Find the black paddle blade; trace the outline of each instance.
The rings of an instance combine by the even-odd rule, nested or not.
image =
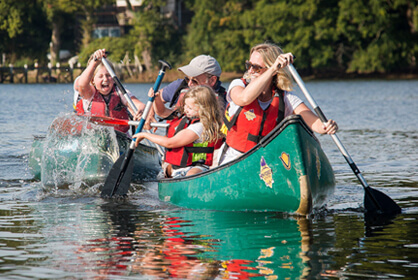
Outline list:
[[[375,213],[383,215],[393,215],[400,214],[402,211],[400,207],[388,196],[382,192],[378,190],[368,187],[365,192],[364,201],[364,205],[366,212],[370,214]]]
[[[127,156],[126,153],[118,158],[118,159],[112,167],[107,177],[101,193],[101,198],[110,198],[115,195],[118,196],[122,196],[126,195],[129,189],[131,181],[134,165],[134,161],[129,159],[129,151]],[[125,159],[129,161],[127,166],[125,170],[122,170],[123,163]]]

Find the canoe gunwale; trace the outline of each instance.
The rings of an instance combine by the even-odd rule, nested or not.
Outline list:
[[[309,128],[300,115],[290,115],[281,122],[268,134],[254,147],[240,157],[226,164],[218,166],[214,168],[207,171],[201,172],[197,174],[185,177],[175,178],[163,178],[158,180],[158,182],[167,183],[183,181],[188,181],[214,173],[218,172],[220,170],[228,168],[236,164],[236,163],[244,160],[254,153],[259,149],[265,147],[272,141],[288,126],[295,123],[300,123],[301,125],[308,134],[313,137],[314,140],[319,143],[318,139],[315,136],[311,129]]]

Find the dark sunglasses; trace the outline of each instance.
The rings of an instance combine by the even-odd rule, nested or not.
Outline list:
[[[201,81],[200,83],[196,78],[192,77],[190,78],[186,76],[184,79],[188,85],[190,81],[192,84],[193,85],[201,85]],[[206,81],[207,83],[209,79],[213,77],[213,75],[207,74],[206,75],[207,81]]]
[[[255,73],[259,73],[262,69],[267,69],[267,67],[263,67],[259,65],[250,63],[251,62],[247,61],[246,60],[245,65],[246,70],[249,70],[251,67]]]

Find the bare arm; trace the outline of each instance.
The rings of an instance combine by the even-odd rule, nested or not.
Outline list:
[[[236,105],[240,106],[244,106],[249,104],[253,102],[258,96],[271,87],[273,77],[277,74],[277,70],[284,67],[288,65],[289,61],[293,63],[293,55],[290,53],[286,53],[278,56],[274,64],[258,77],[252,81],[248,86],[244,88],[239,86],[233,88],[230,93],[231,98]]]
[[[133,137],[136,138],[136,145],[138,145],[143,139],[147,139],[154,143],[169,149],[183,147],[193,142],[199,138],[197,134],[191,130],[187,129],[182,130],[174,136],[170,138],[166,136],[164,136],[143,132],[134,135]]]
[[[311,129],[316,132],[322,134],[332,134],[336,133],[338,129],[338,125],[337,124],[334,120],[330,119],[324,127],[324,125],[317,115],[316,115],[303,103],[302,103],[294,110],[294,114],[298,114],[301,115],[304,120]]]
[[[140,101],[134,96],[132,96],[131,99],[137,109],[137,110],[136,114],[128,105],[129,112],[130,111],[134,118],[134,120],[140,120],[140,119],[145,108],[145,104]]]
[[[169,116],[175,110],[165,107],[165,103],[166,103],[163,99],[162,94],[162,90],[161,90],[156,93],[156,98],[155,98],[153,106],[154,110],[155,113],[162,118],[165,118]]]

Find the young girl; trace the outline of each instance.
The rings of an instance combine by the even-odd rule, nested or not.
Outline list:
[[[134,135],[137,146],[143,139],[147,139],[157,144],[167,148],[164,161],[166,166],[165,171],[166,177],[177,177],[193,175],[209,169],[212,164],[214,149],[220,147],[222,136],[220,130],[222,123],[219,103],[212,88],[205,86],[196,86],[187,92],[181,102],[180,107],[181,116],[173,120],[169,121],[170,125],[167,132],[167,136],[163,136],[149,133],[142,132]],[[149,97],[154,95],[152,87],[149,92]]]
[[[105,49],[99,49],[93,53],[86,68],[78,78],[74,81],[74,90],[78,92],[82,99],[78,101],[75,108],[78,114],[90,114],[94,116],[108,116],[123,119],[129,119],[128,109],[135,119],[139,119],[145,107],[146,106],[130,93],[130,97],[138,110],[137,114],[128,107],[127,101],[116,93],[115,83],[102,62],[102,58],[106,56],[106,52]],[[129,129],[129,126],[118,126],[114,129],[127,133]],[[109,63],[113,67],[114,66]]]

